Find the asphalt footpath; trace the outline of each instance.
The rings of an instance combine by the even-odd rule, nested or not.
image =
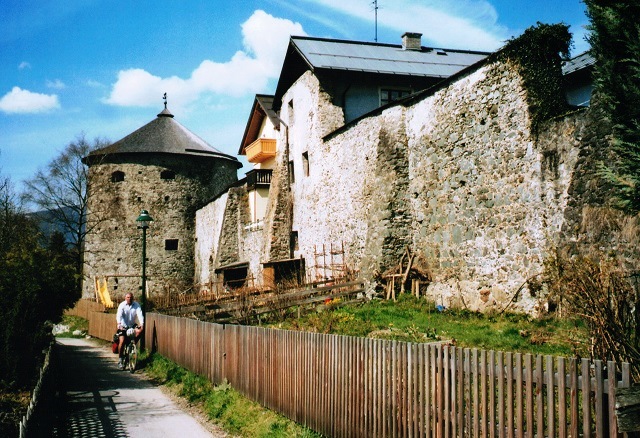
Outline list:
[[[225,436],[212,434],[194,418],[180,408],[166,395],[138,371],[132,375],[129,371],[122,371],[117,368],[117,355],[111,353],[110,349],[102,343],[85,339],[57,338],[58,347],[56,357],[56,402],[51,413],[54,417],[52,430],[47,436],[62,437],[200,437]]]

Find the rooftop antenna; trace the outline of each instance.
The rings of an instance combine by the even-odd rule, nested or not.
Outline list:
[[[375,26],[375,34],[374,41],[377,42],[378,40],[378,35],[377,30],[378,24],[377,26],[378,18],[378,8],[379,10],[378,4],[378,0],[373,0],[372,4],[374,5]]]
[[[167,109],[167,93],[165,92],[163,96],[164,104],[165,109]]]

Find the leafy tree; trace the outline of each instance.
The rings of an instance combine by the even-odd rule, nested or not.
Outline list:
[[[109,145],[108,140],[96,138],[92,144],[85,138],[84,134],[80,134],[74,141],[70,142],[60,154],[49,163],[45,169],[38,170],[35,176],[26,182],[26,192],[23,199],[36,207],[48,213],[46,220],[57,229],[61,231],[65,238],[71,245],[75,259],[76,287],[79,291],[82,283],[83,253],[84,237],[88,231],[86,217],[88,168],[82,161],[91,151]]]
[[[640,15],[640,1],[585,0],[590,21],[590,35],[588,39],[592,47],[591,52],[596,60],[594,71],[594,110],[599,111],[603,119],[611,122],[612,130],[609,138],[610,156],[605,159],[606,163],[601,165],[600,174],[614,189],[614,206],[630,213],[640,212],[640,27],[637,22]]]
[[[17,201],[17,197],[9,180],[3,178],[0,188],[0,321],[0,387],[18,388],[27,386],[36,375],[43,349],[49,342],[51,335],[51,326],[47,321],[56,322],[60,319],[64,309],[71,306],[79,297],[79,290],[74,294],[74,261],[72,255],[60,242],[61,238],[59,234],[53,235],[48,246],[42,246],[38,225],[33,219],[26,215]]]

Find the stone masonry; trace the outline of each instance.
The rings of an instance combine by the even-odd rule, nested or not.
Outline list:
[[[196,209],[215,194],[236,180],[236,165],[231,161],[217,159],[213,157],[193,157],[177,155],[147,153],[143,154],[116,154],[106,156],[100,161],[89,166],[88,232],[85,248],[85,262],[83,296],[95,297],[93,276],[113,275],[109,280],[109,290],[120,298],[127,290],[139,294],[142,250],[141,233],[135,221],[142,209],[147,209],[154,220],[147,231],[147,270],[149,295],[164,293],[167,289],[181,290],[192,285],[194,268],[194,233]],[[123,172],[123,181],[113,181],[114,172]],[[166,170],[176,175],[169,179],[161,177]],[[173,249],[169,241],[173,241],[178,247]]]
[[[288,128],[279,130],[278,148],[265,226],[259,239],[238,238],[238,254],[258,254],[262,262],[286,257],[289,233],[298,232],[298,248],[294,256],[304,257],[308,274],[314,270],[316,248],[324,244],[344,245],[346,265],[369,281],[397,263],[407,247],[427,263],[433,280],[426,293],[440,304],[480,310],[501,309],[508,304],[530,313],[543,306],[546,298],[527,285],[543,271],[545,260],[572,237],[565,231],[579,226],[565,215],[588,122],[584,109],[545,123],[538,134],[533,136],[525,86],[517,68],[508,61],[493,60],[470,68],[435,87],[405,101],[386,107],[343,126],[343,114],[310,71],[303,74],[283,96],[280,116]],[[198,237],[199,246],[218,231],[211,230]],[[259,277],[259,268],[254,261],[250,270]],[[294,170],[294,183],[290,183],[289,171]],[[372,280],[370,290],[377,286]]]

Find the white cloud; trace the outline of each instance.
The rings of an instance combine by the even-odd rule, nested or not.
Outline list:
[[[104,88],[105,86],[105,85],[98,81],[92,80],[91,79],[85,81],[85,85],[91,88]]]
[[[231,96],[241,96],[251,93],[263,92],[269,79],[276,78],[279,74],[290,35],[306,35],[300,23],[274,17],[258,9],[242,26],[244,50],[236,52],[229,61],[223,62],[205,60],[194,70],[189,78],[172,77],[162,78],[139,68],[120,71],[106,103],[123,106],[154,106],[166,91],[172,108],[184,107],[206,93],[213,93]]]
[[[414,0],[395,0],[391,2],[380,2],[378,26],[395,30],[399,35],[407,31],[423,33],[423,44],[446,48],[486,50],[495,50],[502,46],[507,37],[507,29],[497,24],[498,15],[494,7],[487,0],[458,0],[454,2],[447,0],[426,0],[418,2]],[[373,6],[369,1],[353,2],[341,0],[304,0],[308,3],[330,8],[334,11],[368,22],[373,21]],[[322,16],[318,14],[317,21],[323,21]]]
[[[26,62],[27,61],[22,61],[18,66],[18,68],[19,70],[30,69],[31,67],[30,63]]]
[[[58,89],[58,90],[67,88],[66,87],[66,86],[61,80],[57,79],[53,81],[47,80],[46,82],[46,86],[49,88]]]
[[[8,93],[3,96],[0,100],[0,111],[7,113],[36,113],[45,112],[60,107],[57,95],[51,95],[36,93],[22,89],[16,86]]]

